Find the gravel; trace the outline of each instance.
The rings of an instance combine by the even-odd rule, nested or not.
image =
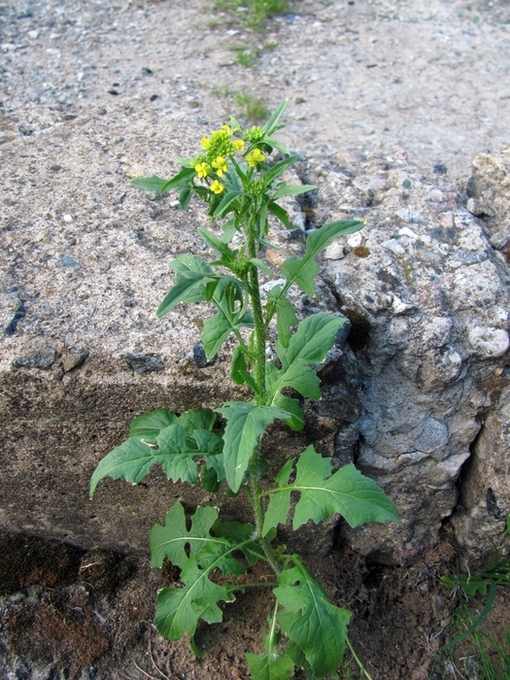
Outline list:
[[[168,115],[169,111],[189,118],[193,123],[217,125],[235,110],[234,93],[248,93],[273,107],[286,97],[289,101],[285,142],[305,154],[331,153],[348,148],[363,154],[390,156],[407,155],[408,161],[456,176],[468,175],[471,158],[480,150],[496,150],[510,142],[508,123],[510,116],[510,8],[507,2],[469,3],[464,0],[432,0],[422,5],[411,0],[294,1],[290,14],[269,20],[260,34],[248,29],[239,18],[218,11],[198,0],[175,0],[118,2],[54,0],[20,0],[0,5],[0,113],[0,142],[41,133],[93,107],[108,118],[112,102],[122,103],[127,111],[143,107]],[[247,68],[236,62],[239,46],[256,56],[254,68]]]

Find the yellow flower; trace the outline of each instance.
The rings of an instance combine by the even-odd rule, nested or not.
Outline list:
[[[202,162],[194,166],[194,168],[197,173],[199,179],[202,179],[206,177],[209,173],[210,168],[208,164],[206,162]]]
[[[204,136],[201,140],[201,145],[203,150],[207,150],[209,146],[209,140],[208,138]]]
[[[214,180],[211,184],[210,187],[211,191],[216,194],[220,194],[224,189],[224,187],[218,180]]]
[[[227,173],[228,168],[224,158],[221,156],[217,156],[216,160],[212,161],[211,165],[216,170],[218,177],[221,177],[226,171]]]
[[[255,148],[252,153],[247,155],[246,159],[250,167],[255,167],[257,163],[263,162],[266,158],[259,148]]]
[[[245,144],[244,140],[239,139],[234,141],[234,146],[237,152],[238,151],[239,152],[243,151]]]

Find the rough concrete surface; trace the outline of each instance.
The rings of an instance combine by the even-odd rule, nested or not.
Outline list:
[[[3,332],[0,359],[0,404],[5,430],[0,465],[0,526],[5,530],[56,537],[86,548],[145,549],[148,526],[161,519],[172,500],[184,494],[190,504],[200,499],[195,492],[167,485],[155,471],[148,484],[132,488],[120,482],[104,481],[93,501],[87,499],[88,480],[99,459],[126,436],[130,417],[157,406],[180,410],[200,404],[212,405],[233,394],[224,354],[213,367],[200,368],[186,358],[198,340],[203,309],[178,310],[158,321],[154,312],[173,279],[167,263],[181,252],[205,252],[194,228],[208,220],[196,205],[184,216],[169,196],[154,198],[130,187],[131,176],[149,174],[170,175],[176,158],[194,154],[201,136],[223,122],[219,116],[233,99],[220,100],[212,89],[243,84],[256,93],[267,90],[271,104],[291,97],[284,140],[303,154],[298,179],[320,187],[307,206],[293,205],[295,225],[308,230],[340,216],[366,218],[366,230],[329,248],[318,301],[301,300],[302,311],[323,307],[348,314],[353,328],[340,362],[324,370],[324,402],[308,405],[309,425],[301,440],[274,440],[281,455],[311,441],[322,451],[356,463],[381,483],[398,504],[403,520],[400,526],[364,529],[349,536],[356,547],[376,560],[407,563],[436,542],[439,526],[456,508],[458,494],[477,436],[499,419],[488,417],[506,385],[508,341],[508,152],[476,155],[471,181],[468,160],[482,145],[505,142],[507,62],[499,59],[508,44],[504,3],[480,21],[461,3],[439,3],[425,13],[406,5],[302,6],[304,16],[292,15],[270,24],[280,48],[263,50],[256,70],[241,69],[227,41],[242,39],[251,50],[259,39],[235,22],[214,32],[205,15],[195,22],[197,6],[176,5],[170,22],[165,3],[98,8],[30,3],[2,13],[5,56],[1,156],[3,169],[0,266],[0,322]],[[460,97],[467,84],[454,76],[460,66],[487,96],[441,115],[443,92]],[[499,487],[488,478],[479,499],[491,488],[502,518],[510,511],[508,480],[502,473]],[[336,73],[343,73],[351,89],[365,81],[367,86],[343,96]],[[408,78],[415,84],[398,100],[392,88]],[[429,79],[440,99],[428,102],[423,79]],[[406,62],[406,50],[427,44],[427,51]],[[341,108],[357,97],[363,105],[356,115]],[[455,110],[459,117],[453,129],[439,127]],[[487,511],[499,537],[504,524]],[[278,235],[284,251],[297,246]],[[408,162],[403,144],[418,165]]]

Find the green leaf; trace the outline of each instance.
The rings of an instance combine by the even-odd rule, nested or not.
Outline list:
[[[236,333],[241,327],[253,328],[253,319],[252,312],[244,308],[240,286],[225,277],[220,277],[211,300],[218,309],[218,313],[209,318],[205,323],[201,338],[207,358],[210,362],[215,356],[221,346],[232,332]]]
[[[272,531],[280,524],[285,524],[290,510],[290,493],[275,493],[270,496],[270,500],[265,515],[263,528],[262,532],[263,536]],[[295,459],[289,459],[282,468],[275,478],[275,483],[282,487],[286,485],[293,471]]]
[[[270,200],[267,205],[269,211],[288,229],[292,229],[292,224],[289,219],[287,211],[280,206],[276,203]]]
[[[224,461],[227,482],[231,490],[235,493],[239,491],[252,456],[260,438],[265,433],[266,427],[277,419],[286,420],[291,414],[279,408],[266,406],[257,406],[253,403],[241,402],[228,402],[216,410],[227,420],[224,436]]]
[[[278,186],[277,192],[272,196],[272,200],[276,200],[282,197],[292,195],[296,195],[308,192],[317,188],[313,185],[300,185],[290,186],[283,182]]]
[[[397,511],[393,503],[373,480],[364,476],[351,464],[344,466],[331,475],[331,462],[315,452],[313,446],[309,446],[301,455],[296,466],[296,475],[293,483],[289,482],[293,467],[287,463],[277,476],[278,487],[266,492],[270,499],[264,526],[264,532],[276,526],[275,522],[283,522],[283,508],[290,508],[290,495],[292,491],[300,492],[300,497],[295,508],[292,527],[296,529],[310,519],[317,523],[328,518],[336,512],[342,516],[351,527],[374,522],[399,521]]]
[[[231,374],[232,378],[237,384],[241,385],[247,383],[254,393],[257,393],[257,386],[255,381],[251,374],[248,371],[245,357],[245,353],[241,347],[237,346],[234,351],[232,359],[232,363]]]
[[[318,253],[329,245],[339,236],[356,232],[364,226],[364,223],[359,221],[338,221],[324,225],[319,229],[313,231],[307,236],[305,254],[302,258],[296,256],[292,256],[285,261],[282,266],[282,270],[287,280],[288,287],[295,282],[306,294],[313,297],[315,293],[315,278],[319,274],[320,270],[315,258]]]
[[[171,311],[178,303],[194,303],[207,300],[207,283],[214,282],[218,278],[209,266],[197,256],[188,254],[184,254],[170,264],[176,273],[176,283],[167,294],[157,311],[157,316],[160,317]]]
[[[183,211],[186,211],[189,205],[194,192],[192,188],[183,188],[179,193],[179,198],[178,198],[180,206]]]
[[[273,275],[268,265],[258,258],[251,258],[251,259],[247,261],[252,264],[265,274],[269,276]]]
[[[169,180],[165,180],[155,175],[148,177],[142,177],[133,179],[132,182],[133,186],[149,191],[155,194],[161,194],[175,188],[185,189],[183,188],[193,189],[192,178],[197,174],[193,168],[186,167],[181,169],[179,173]]]
[[[240,543],[232,533],[227,537],[215,535],[214,526],[218,517],[218,510],[212,507],[198,508],[191,519],[191,525],[188,530],[183,506],[178,501],[167,514],[165,526],[156,525],[151,532],[150,540],[153,566],[160,566],[166,556],[181,568],[182,587],[165,588],[159,593],[156,611],[155,624],[161,634],[171,640],[177,640],[187,632],[193,649],[193,638],[199,618],[209,623],[222,621],[222,613],[218,605],[219,601],[231,601],[235,599],[234,594],[235,586],[228,582],[221,585],[211,581],[209,576],[219,568],[224,576],[245,574],[245,567],[231,556],[237,549],[242,551],[253,543],[251,536],[246,541],[240,536]]]
[[[136,438],[142,440],[148,444],[155,444],[156,440],[161,430],[176,422],[178,418],[175,414],[162,409],[158,409],[147,413],[141,414],[132,421],[130,425],[130,438]]]
[[[154,411],[136,418],[132,424],[129,439],[109,453],[101,460],[91,478],[90,494],[92,496],[99,481],[108,476],[117,479],[121,478],[135,484],[139,482],[149,473],[152,466],[159,463],[169,479],[176,481],[180,480],[195,483],[197,479],[196,458],[205,457],[207,467],[216,467],[220,481],[223,465],[220,454],[222,447],[222,439],[218,434],[211,432],[216,420],[216,414],[208,409],[198,409],[186,412],[178,418],[173,414],[163,410]]]
[[[141,177],[132,179],[132,184],[134,187],[149,191],[155,194],[160,194],[162,188],[168,181],[155,175],[153,175],[149,177]]]
[[[293,555],[291,559],[295,566],[285,568],[278,577],[279,586],[272,591],[283,608],[277,617],[283,632],[300,648],[316,677],[323,677],[334,672],[342,662],[346,644],[347,628],[351,613],[330,603],[321,585],[317,582],[303,565],[298,555]]]
[[[291,417],[284,421],[292,430],[297,431],[303,430],[305,423],[305,417],[304,412],[301,408],[297,399],[289,397],[279,392],[272,399],[271,405],[282,409],[291,414]]]
[[[264,188],[269,187],[274,180],[280,175],[289,167],[296,163],[299,159],[299,155],[292,155],[274,164],[268,171],[264,173],[263,179],[264,183]]]
[[[276,349],[284,367],[289,367],[297,361],[303,361],[307,363],[320,364],[325,358],[327,353],[333,345],[337,333],[347,319],[324,312],[320,312],[309,316],[299,323],[296,333],[291,336],[287,349],[277,342]]]
[[[268,135],[270,135],[274,132],[277,127],[280,120],[287,106],[287,101],[283,101],[276,109],[270,117],[263,127],[264,132]]]
[[[150,532],[149,542],[151,553],[151,567],[161,567],[165,557],[182,570],[188,559],[188,551],[196,552],[207,543],[214,542],[222,546],[226,543],[224,539],[211,536],[210,531],[218,516],[218,510],[212,507],[197,507],[191,521],[191,526],[189,531],[186,524],[186,518],[183,506],[180,502],[176,502],[166,516],[165,525],[155,525]]]
[[[214,534],[219,537],[223,537],[242,546],[242,550],[250,566],[253,566],[261,560],[267,559],[260,543],[256,540],[252,540],[256,534],[256,530],[253,525],[246,523],[216,521],[213,527]],[[271,540],[275,537],[276,533],[275,531],[267,537]]]
[[[163,193],[168,191],[172,189],[194,188],[192,180],[196,175],[196,171],[192,168],[188,167],[183,167],[174,177],[169,180],[167,180],[161,188],[159,193]]]
[[[180,639],[187,632],[192,642],[199,619],[203,619],[208,623],[216,623],[222,621],[222,610],[217,606],[219,601],[231,601],[235,599],[231,585],[228,583],[221,585],[214,583],[208,578],[211,568],[203,568],[199,566],[195,557],[189,557],[181,574],[181,579],[185,585],[181,588],[164,588],[158,594],[155,619],[155,625],[161,635],[172,641]],[[214,563],[212,568],[218,567]]]
[[[252,680],[288,680],[293,676],[295,663],[288,653],[286,648],[285,653],[278,650],[278,646],[281,636],[277,619],[279,606],[277,600],[273,612],[268,618],[269,632],[264,637],[263,645],[265,650],[263,654],[256,655],[249,653],[245,655],[249,666]],[[303,656],[302,662],[306,665],[306,660]]]
[[[276,314],[278,339],[283,348],[287,348],[291,336],[290,328],[298,324],[298,319],[294,307],[287,297],[283,296],[284,297],[279,297],[276,303]]]
[[[187,432],[192,433],[196,430],[212,430],[215,425],[217,420],[217,416],[213,410],[205,408],[199,408],[197,409],[192,409],[183,413],[177,418],[176,422],[184,428]]]
[[[273,396],[285,387],[291,387],[305,397],[316,399],[321,398],[320,382],[315,372],[308,364],[318,364],[323,361],[327,353],[334,343],[336,335],[340,327],[345,323],[345,319],[322,312],[310,316],[299,323],[297,330],[289,339],[287,348],[279,339],[275,348],[283,366],[276,375],[273,371],[270,377],[269,390],[269,395]],[[287,340],[284,334],[283,341]]]
[[[246,657],[252,680],[290,680],[294,674],[294,662],[288,655],[279,653],[276,649],[257,655],[250,653],[246,653]]]
[[[230,264],[235,261],[238,251],[234,251],[229,248],[228,244],[221,240],[213,233],[202,227],[198,227],[197,231],[207,245],[222,255],[222,262]]]
[[[229,212],[233,209],[232,203],[239,197],[244,195],[242,191],[229,191],[215,208],[211,216],[214,218],[223,217]]]

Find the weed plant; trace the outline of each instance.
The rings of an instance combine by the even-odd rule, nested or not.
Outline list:
[[[457,632],[453,640],[439,649],[438,654],[443,660],[442,664],[445,674],[449,668],[461,680],[510,680],[510,631],[506,632],[505,641],[499,642],[483,631],[483,626],[493,607],[498,587],[510,585],[510,556],[499,560],[493,566],[478,574],[472,575],[460,574],[456,577],[446,576],[439,579],[457,599],[457,605],[450,621],[450,626]],[[477,604],[481,597],[486,598],[480,612],[475,615]],[[454,658],[459,655],[461,649],[461,668]],[[507,533],[510,533],[510,515],[507,519]]]
[[[261,30],[265,21],[269,17],[289,12],[289,5],[287,0],[216,0],[214,7],[218,10],[226,11],[237,16],[241,16],[248,26],[257,31]]]
[[[134,180],[135,186],[160,194],[177,189],[181,208],[186,209],[194,195],[204,202],[215,229],[197,228],[198,233],[213,256],[209,262],[194,254],[183,254],[171,263],[176,282],[164,298],[156,314],[163,316],[181,304],[209,303],[215,313],[204,322],[201,339],[208,361],[213,361],[228,338],[236,339],[231,365],[231,379],[250,393],[246,401],[232,400],[212,408],[204,407],[177,414],[161,409],[137,416],[131,423],[129,438],[100,461],[91,479],[91,495],[104,476],[138,483],[159,463],[170,481],[201,485],[209,495],[222,490],[230,496],[244,495],[252,509],[252,523],[223,522],[216,506],[197,507],[189,516],[181,502],[173,504],[163,525],[156,525],[150,533],[151,565],[160,568],[166,558],[180,570],[180,585],[163,588],[158,595],[155,622],[160,634],[172,641],[187,635],[195,654],[204,654],[193,638],[200,619],[211,624],[222,620],[221,602],[231,602],[249,586],[270,589],[273,599],[260,652],[245,654],[253,680],[290,680],[296,666],[305,669],[307,678],[320,678],[335,673],[344,657],[350,612],[329,602],[326,592],[298,555],[278,542],[277,528],[291,520],[294,531],[311,520],[317,524],[337,513],[351,526],[374,522],[399,521],[394,504],[376,484],[350,464],[333,471],[331,460],[320,455],[311,444],[297,459],[289,458],[274,477],[268,474],[270,447],[261,447],[269,428],[277,419],[296,432],[305,428],[305,415],[299,398],[321,399],[320,381],[315,369],[324,361],[346,319],[339,315],[317,312],[300,319],[288,293],[294,286],[312,298],[319,269],[315,256],[340,236],[353,233],[365,226],[359,221],[335,221],[309,233],[302,256],[287,257],[276,277],[264,260],[264,252],[272,246],[269,240],[269,217],[291,229],[290,219],[278,200],[313,190],[313,185],[289,186],[281,176],[298,160],[275,137],[286,103],[280,105],[263,127],[243,128],[236,119],[202,139],[202,149],[194,158],[183,161],[181,170],[168,181],[155,176]],[[248,568],[260,563],[273,575],[257,584],[243,580]],[[269,293],[263,295],[260,279],[267,276]],[[276,336],[268,359],[268,337]]]

